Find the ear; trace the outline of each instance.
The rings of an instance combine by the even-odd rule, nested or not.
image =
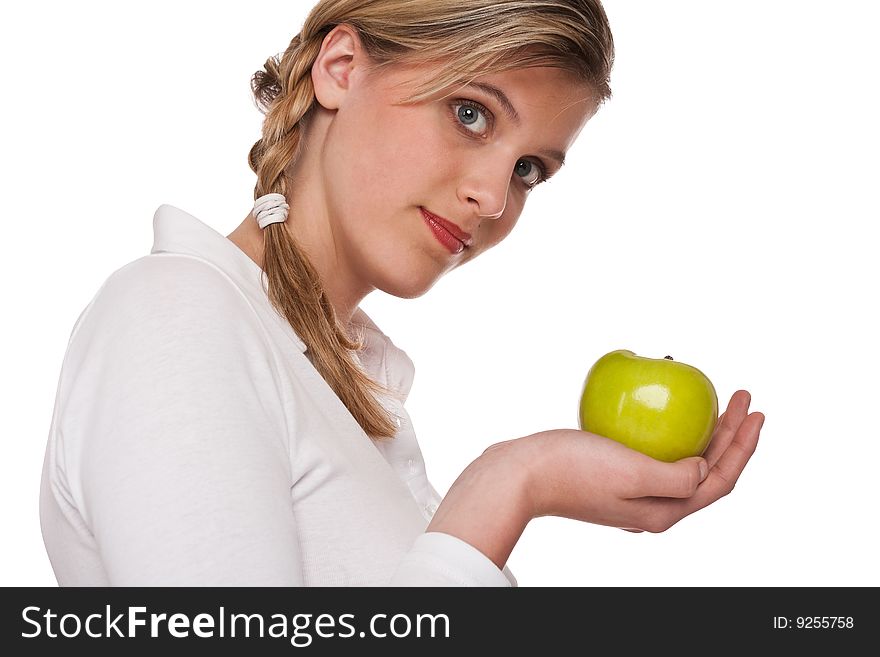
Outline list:
[[[311,75],[316,98],[319,104],[327,109],[334,110],[338,109],[352,83],[352,73],[364,64],[366,57],[359,36],[355,29],[344,23],[333,28],[324,38],[321,49],[311,69]]]

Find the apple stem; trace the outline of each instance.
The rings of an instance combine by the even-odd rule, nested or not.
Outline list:
[[[672,356],[668,355],[664,357],[664,359],[673,360],[674,360]]]

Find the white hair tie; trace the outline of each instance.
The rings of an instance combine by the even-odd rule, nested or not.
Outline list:
[[[269,193],[256,199],[252,213],[258,223],[260,228],[263,229],[267,226],[274,223],[285,222],[288,215],[289,206],[284,195],[279,193]]]

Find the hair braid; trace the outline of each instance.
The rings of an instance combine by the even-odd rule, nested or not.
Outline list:
[[[389,394],[389,390],[371,379],[354,358],[352,351],[363,348],[363,336],[354,339],[339,322],[332,306],[323,289],[318,273],[284,223],[276,223],[264,228],[264,270],[268,280],[268,294],[271,302],[288,321],[313,355],[313,364],[367,434],[376,439],[393,437],[397,429],[388,412],[374,396]],[[265,114],[261,139],[254,144],[249,155],[249,164],[258,176],[254,199],[271,192],[288,194],[285,169],[296,158],[302,135],[303,122],[316,100],[310,74],[326,31],[319,31],[310,38],[294,37],[280,62],[274,57],[266,61],[265,70],[253,75],[252,88]]]

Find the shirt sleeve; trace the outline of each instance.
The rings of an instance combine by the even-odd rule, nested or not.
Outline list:
[[[290,495],[291,478],[280,394],[273,381],[274,363],[260,323],[242,293],[217,269],[193,258],[153,256],[136,261],[108,279],[72,339],[70,354],[72,373],[67,383],[63,447],[72,488],[98,547],[110,586],[169,586],[297,586],[303,583],[301,559]]]
[[[438,532],[426,532],[418,537],[398,568],[391,583],[392,586],[433,587],[449,586],[464,587],[508,587],[517,585],[516,581],[507,567],[501,570],[484,554],[466,542],[454,536]]]

